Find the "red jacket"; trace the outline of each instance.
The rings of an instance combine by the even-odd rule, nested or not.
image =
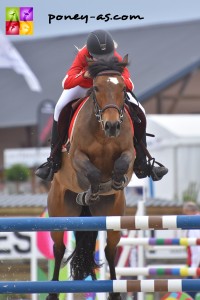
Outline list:
[[[64,89],[70,89],[78,85],[84,88],[88,88],[92,87],[93,83],[92,79],[88,78],[84,78],[83,75],[85,72],[87,68],[87,63],[85,57],[91,57],[85,45],[78,53],[73,62],[64,79],[62,84]],[[124,78],[127,89],[127,90],[131,90],[135,87],[134,86],[130,78],[130,75],[128,69],[129,68],[125,68],[122,74],[123,78]],[[122,57],[115,51],[113,55],[119,59],[119,61],[122,61]]]

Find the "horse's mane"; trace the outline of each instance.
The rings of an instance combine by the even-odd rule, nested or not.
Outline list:
[[[123,62],[118,62],[120,61],[116,58],[118,57],[112,57],[111,59],[107,60],[100,59],[100,60],[94,62],[90,65],[88,66],[88,70],[91,77],[93,78],[97,76],[100,72],[109,70],[110,71],[115,71],[121,73],[122,73],[124,69],[128,64],[129,63]]]

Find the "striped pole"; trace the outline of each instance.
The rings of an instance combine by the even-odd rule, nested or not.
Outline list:
[[[159,279],[157,280],[116,280],[112,281],[110,280],[88,281],[63,281],[57,282],[58,281],[29,282],[6,282],[0,282],[0,294],[21,294],[30,293],[28,294],[37,293],[77,293],[94,292],[103,293],[112,292],[116,293],[139,292],[178,292],[199,291],[200,283],[200,279],[176,279],[166,280]]]
[[[145,246],[185,246],[200,245],[200,238],[166,238],[168,239],[162,238],[131,238],[127,237],[125,238],[121,238],[119,243],[118,246],[122,246],[129,245],[136,246],[140,245]]]
[[[146,267],[136,268],[138,267],[133,268],[123,267],[124,268],[120,267],[115,268],[116,272],[117,275],[124,276],[137,276],[141,275],[146,276],[161,276],[163,275],[178,276],[186,277],[191,276],[196,276],[200,277],[200,268],[194,268],[182,267],[178,268],[174,267],[166,267],[168,268],[161,267],[157,266],[159,267]]]
[[[157,230],[164,229],[200,229],[200,215],[195,215],[193,216],[130,216],[95,217],[74,217],[40,218],[0,218],[0,231],[4,232],[23,231],[67,231],[90,231],[113,230],[121,230],[125,229],[134,230],[142,230],[153,229]]]

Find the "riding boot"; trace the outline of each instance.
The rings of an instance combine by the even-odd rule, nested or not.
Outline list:
[[[56,173],[61,167],[61,156],[62,152],[61,151],[62,147],[62,143],[58,134],[57,126],[57,122],[55,121],[54,120],[52,129],[51,146],[51,152],[49,157],[45,163],[38,167],[35,173],[37,176],[46,181],[50,181],[53,179],[54,173]]]
[[[136,141],[134,144],[136,152],[136,158],[134,164],[134,171],[137,177],[140,178],[151,177],[153,181],[158,181],[162,179],[162,177],[168,173],[168,169],[158,162],[156,162],[154,158],[150,158],[147,162],[146,154],[148,151],[146,148],[146,133],[145,133],[141,141],[139,142]],[[159,165],[157,166],[153,165],[155,164]]]

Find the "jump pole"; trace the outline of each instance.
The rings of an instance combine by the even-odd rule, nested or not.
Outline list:
[[[176,276],[188,277],[189,276],[200,276],[200,268],[176,267],[161,267],[157,266],[159,267],[137,267],[133,268],[129,267],[117,267],[115,268],[116,272],[117,275],[124,276],[137,276],[141,275],[146,276],[161,276],[165,275]]]
[[[200,215],[188,216],[173,216],[130,216],[94,217],[66,217],[38,218],[40,217],[32,218],[0,218],[0,232],[13,232],[18,231],[22,232],[33,231],[91,231],[114,230],[121,230],[125,229],[132,230],[145,230],[152,229],[156,230],[169,229],[200,229]]]
[[[145,246],[186,246],[200,245],[200,238],[142,238],[136,237],[138,238],[132,238],[128,237],[124,238],[123,237],[120,239],[120,243],[119,241],[118,246],[123,246],[127,245],[136,246],[140,245]]]
[[[155,280],[114,280],[84,281],[79,280],[75,281],[51,281],[35,282],[21,281],[11,282],[7,281],[3,282],[0,282],[0,294],[12,294],[51,293],[81,293],[90,292],[107,293],[111,293],[144,292],[180,292],[199,291],[200,279],[166,279],[164,280],[160,279]]]

